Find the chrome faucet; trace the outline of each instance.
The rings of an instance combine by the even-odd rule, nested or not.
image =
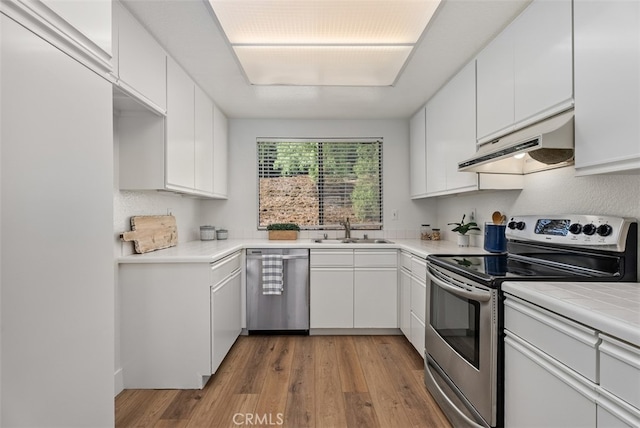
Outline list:
[[[345,228],[345,239],[349,239],[351,238],[350,234],[351,230],[350,222],[349,218],[345,218],[347,219],[339,224]]]

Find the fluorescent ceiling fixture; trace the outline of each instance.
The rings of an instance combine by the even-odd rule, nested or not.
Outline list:
[[[289,85],[388,86],[394,83],[437,8],[441,0],[208,0],[249,81],[257,85]]]

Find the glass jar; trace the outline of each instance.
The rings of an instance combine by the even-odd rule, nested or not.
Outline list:
[[[214,240],[216,236],[216,233],[215,226],[207,225],[203,225],[205,226],[200,226],[200,239],[204,241],[209,240]]]
[[[423,240],[431,240],[431,232],[430,225],[428,224],[422,224],[420,230],[420,239]]]
[[[441,239],[441,233],[439,228],[433,228],[431,232],[431,240],[436,241],[440,241]]]

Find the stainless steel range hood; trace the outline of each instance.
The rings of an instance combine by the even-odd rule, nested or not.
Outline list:
[[[574,161],[574,129],[573,110],[569,110],[495,140],[486,143],[480,146],[473,157],[459,163],[458,171],[511,174],[524,174],[571,165]]]

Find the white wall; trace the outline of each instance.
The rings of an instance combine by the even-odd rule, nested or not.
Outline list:
[[[419,224],[435,221],[437,200],[412,202],[409,195],[408,152],[408,121],[399,119],[395,120],[269,120],[233,119],[229,123],[229,199],[225,201],[206,201],[202,203],[201,223],[207,223],[228,228],[230,238],[246,238],[266,236],[265,232],[257,232],[257,184],[256,137],[304,138],[323,137],[327,138],[354,137],[383,137],[383,187],[384,221],[382,234],[389,238],[419,237]],[[393,209],[398,210],[398,221],[391,220]]]
[[[459,221],[463,213],[469,214],[472,209],[476,209],[478,225],[490,221],[492,212],[499,210],[508,216],[530,214],[596,214],[629,217],[640,219],[640,175],[611,175],[580,177],[574,177],[575,171],[573,167],[568,167],[526,175],[523,191],[488,191],[469,195],[441,198],[437,211],[438,222],[445,232],[445,239],[454,241],[455,237],[446,223]],[[475,236],[472,244],[483,246],[482,236]]]

